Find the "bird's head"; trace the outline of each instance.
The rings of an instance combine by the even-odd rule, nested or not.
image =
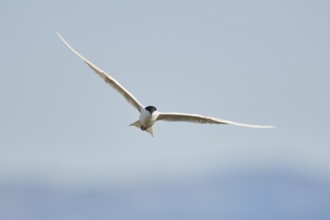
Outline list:
[[[148,106],[144,108],[149,112],[151,113],[149,114],[151,114],[156,111],[157,111],[156,107],[152,106]]]

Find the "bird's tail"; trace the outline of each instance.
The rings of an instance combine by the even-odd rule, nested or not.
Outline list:
[[[139,120],[137,120],[137,121],[129,125],[132,126],[142,129],[141,130],[145,131],[149,133],[153,136],[153,131],[152,127],[151,127],[144,129]]]

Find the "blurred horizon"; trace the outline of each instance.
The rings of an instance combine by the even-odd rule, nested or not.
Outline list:
[[[179,172],[172,172],[171,170],[153,169],[145,169],[130,176],[112,176],[116,178],[111,178],[111,175],[104,173],[104,175],[97,174],[93,176],[89,173],[86,175],[71,173],[72,177],[69,177],[67,173],[64,178],[53,174],[55,173],[43,173],[37,172],[33,173],[26,172],[25,176],[13,173],[6,175],[3,174],[3,178],[0,182],[0,186],[16,182],[18,185],[28,183],[32,185],[48,185],[56,187],[62,187],[70,189],[75,188],[106,188],[110,186],[114,188],[129,188],[135,185],[154,184],[158,184],[164,181],[168,182],[174,185],[177,184],[179,185],[187,183],[197,183],[207,181],[214,178],[221,178],[228,179],[242,177],[250,175],[258,176],[259,174],[262,177],[266,175],[280,175],[298,177],[305,180],[310,180],[311,182],[329,184],[330,187],[330,179],[329,177],[316,172],[308,171],[302,167],[293,166],[286,163],[279,164],[260,162],[245,166],[233,165],[223,168],[219,167],[210,169],[211,168],[191,168],[190,172],[186,170],[182,170]]]
[[[253,170],[237,173],[215,175],[192,181],[178,181],[166,178],[144,182],[127,184],[123,186],[109,184],[100,186],[90,185],[81,187],[79,184],[74,186],[58,185],[53,182],[30,181],[0,184],[0,218],[5,219],[23,219],[27,220],[50,219],[70,219],[74,218],[85,219],[133,219],[198,219],[202,218],[213,219],[225,218],[234,219],[265,219],[327,219],[330,215],[329,205],[330,201],[330,182],[305,176],[291,171],[277,170],[268,171],[264,169],[259,171]]]

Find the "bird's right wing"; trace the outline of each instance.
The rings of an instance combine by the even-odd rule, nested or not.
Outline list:
[[[68,48],[86,63],[90,68],[94,70],[95,73],[99,75],[103,80],[113,88],[119,92],[128,102],[140,112],[144,107],[130,92],[123,87],[120,83],[110,76],[104,71],[91,62],[86,58],[75,50],[61,35],[57,30],[56,32],[59,37]]]
[[[225,124],[254,128],[274,128],[274,126],[266,125],[256,125],[239,123],[222,119],[206,116],[204,116],[196,114],[176,113],[172,112],[174,113],[159,113],[159,114],[156,120],[173,121],[190,122],[194,123],[209,124]]]

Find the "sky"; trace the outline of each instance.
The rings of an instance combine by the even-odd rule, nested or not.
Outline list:
[[[121,187],[160,181],[166,179],[178,183],[197,182],[208,178],[260,170],[266,173],[271,170],[287,171],[314,179],[330,181],[329,101],[330,63],[330,27],[329,1],[171,1],[143,1],[31,1],[25,2],[9,1],[3,2],[0,11],[1,40],[0,45],[1,70],[0,91],[0,183],[25,181],[44,182],[65,187],[111,185]],[[116,79],[145,105],[155,105],[159,111],[171,111],[202,114],[244,123],[276,125],[276,129],[253,129],[229,126],[158,122],[154,126],[154,137],[128,125],[138,119],[138,112],[133,108],[63,44],[55,33],[56,28],[69,43],[82,54]]]

